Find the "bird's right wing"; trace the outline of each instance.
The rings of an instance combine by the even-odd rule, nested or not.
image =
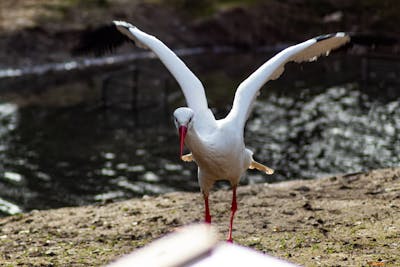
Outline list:
[[[201,82],[177,55],[162,42],[157,38],[142,31],[129,23],[121,21],[113,21],[120,32],[135,42],[136,45],[142,48],[147,48],[154,52],[174,77],[177,81],[181,88],[185,97],[188,107],[192,109],[196,112],[200,112],[208,109],[208,106],[204,88]]]
[[[165,66],[176,79],[182,90],[188,106],[196,112],[202,113],[203,110],[208,110],[208,106],[204,88],[201,82],[175,53],[157,38],[142,31],[131,24],[123,21],[114,21],[114,22],[83,33],[77,46],[73,49],[72,53],[76,55],[84,54],[92,51],[96,55],[101,55],[107,52],[113,51],[117,47],[128,41],[130,41],[140,48],[148,49],[155,53]]]
[[[193,109],[196,112],[208,110],[208,106],[204,88],[201,82],[177,55],[162,42],[157,38],[142,31],[129,23],[121,21],[113,21],[119,31],[135,42],[136,45],[140,47],[149,49],[154,52],[174,77],[176,79],[182,90],[189,108]]]
[[[244,127],[246,121],[250,113],[253,102],[257,96],[262,86],[270,80],[275,80],[283,73],[285,64],[292,61],[297,63],[305,61],[312,61],[322,55],[327,55],[330,51],[339,47],[349,42],[351,37],[344,33],[337,33],[320,36],[287,48],[276,55],[265,63],[240,84],[236,92],[232,108],[226,119],[233,122],[239,127]]]

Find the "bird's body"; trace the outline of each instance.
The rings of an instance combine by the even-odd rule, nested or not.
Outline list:
[[[293,61],[297,62],[310,61],[321,55],[326,54],[331,50],[339,47],[349,41],[349,37],[342,33],[321,36],[290,47],[282,51],[265,63],[240,84],[236,92],[231,111],[224,119],[216,120],[208,105],[204,89],[202,83],[176,55],[166,45],[156,38],[125,22],[115,21],[118,30],[132,40],[140,47],[152,50],[164,64],[179,83],[185,97],[188,107],[179,108],[174,112],[175,124],[179,132],[181,149],[181,159],[185,161],[195,161],[198,166],[198,181],[205,200],[205,221],[211,223],[211,217],[208,204],[209,193],[215,181],[220,180],[227,180],[232,184],[233,192],[230,225],[228,241],[232,241],[232,232],[233,218],[237,208],[236,197],[236,188],[242,175],[249,169],[257,169],[271,175],[273,170],[253,160],[253,153],[245,147],[244,138],[244,130],[246,121],[251,111],[252,105],[261,87],[269,80],[277,79],[282,73],[287,62]],[[189,149],[192,154],[182,155],[184,143]]]
[[[197,163],[199,170],[198,177],[200,186],[204,194],[208,194],[215,181],[220,180],[228,180],[232,186],[236,186],[242,176],[249,167],[252,160],[252,155],[251,151],[245,148],[243,134],[243,130],[231,123],[226,119],[222,119],[215,122],[212,127],[208,127],[207,131],[199,132],[194,127],[188,132],[185,143],[193,155],[193,160]],[[194,125],[196,125],[196,119],[194,119]]]

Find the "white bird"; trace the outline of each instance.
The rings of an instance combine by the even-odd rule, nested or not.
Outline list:
[[[198,180],[205,203],[205,222],[211,223],[208,197],[215,180],[228,180],[232,187],[233,194],[232,199],[229,232],[227,241],[232,242],[232,231],[234,215],[237,209],[236,190],[240,179],[247,169],[256,169],[268,174],[272,174],[274,170],[257,162],[253,158],[253,152],[245,147],[244,138],[244,130],[246,121],[251,111],[253,102],[257,96],[260,89],[267,81],[276,79],[283,73],[285,64],[291,61],[298,62],[315,60],[319,55],[327,55],[331,51],[349,42],[350,38],[346,33],[331,34],[317,37],[287,48],[276,55],[261,66],[239,85],[235,95],[231,111],[224,119],[216,120],[208,105],[203,85],[199,80],[176,54],[157,38],[142,31],[129,23],[121,21],[113,21],[119,31],[135,42],[137,46],[148,49],[154,52],[179,83],[185,97],[188,107],[181,107],[175,110],[173,114],[180,140],[180,156],[183,161],[194,161],[198,166]],[[191,153],[183,156],[184,144],[188,147]]]

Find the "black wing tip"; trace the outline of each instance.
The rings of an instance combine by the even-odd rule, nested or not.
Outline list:
[[[112,52],[118,47],[128,40],[124,35],[119,32],[114,21],[100,26],[95,28],[94,29],[90,28],[82,32],[78,41],[78,43],[71,51],[72,55],[80,55],[92,53],[97,56],[103,55],[109,52]]]
[[[334,34],[324,34],[326,35],[321,35],[314,38],[317,42],[319,42],[330,38],[334,36]]]
[[[371,33],[353,32],[338,32],[336,33],[332,33],[318,36],[313,38],[318,42],[326,40],[335,37],[347,37],[352,45],[371,46],[391,46],[399,44],[400,40],[396,37],[382,34]]]
[[[333,33],[321,35],[314,38],[317,42],[318,42],[329,39],[333,37],[346,37],[350,38],[350,35],[348,33],[342,32],[336,32],[338,33]]]

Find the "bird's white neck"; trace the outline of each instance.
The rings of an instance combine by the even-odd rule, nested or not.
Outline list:
[[[213,114],[210,109],[206,109],[201,112],[196,112],[195,116],[193,120],[193,124],[192,127],[188,128],[187,136],[186,137],[185,144],[193,154],[200,155],[205,155],[208,153],[209,145],[211,138],[209,137],[214,134],[217,129],[217,123]]]
[[[197,131],[195,127],[196,123],[194,121],[194,125],[190,128],[188,130],[185,142],[186,146],[190,149],[191,152],[193,152],[192,148],[197,148],[197,149],[203,146],[203,142],[201,137]]]
[[[196,112],[194,120],[193,127],[197,134],[201,136],[206,135],[210,132],[215,130],[216,126],[217,127],[215,118],[211,110],[209,109],[204,109],[204,110]]]

